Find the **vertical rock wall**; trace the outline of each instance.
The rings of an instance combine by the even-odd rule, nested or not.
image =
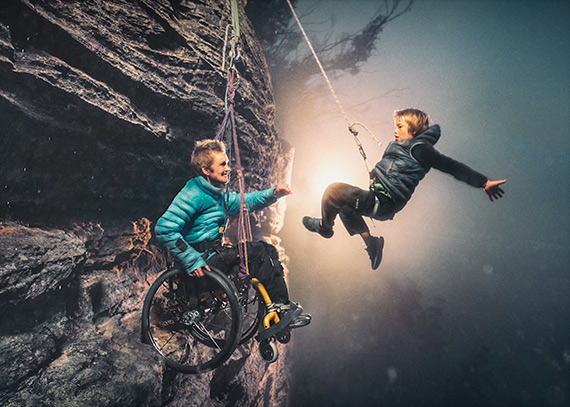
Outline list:
[[[190,175],[188,159],[196,139],[213,138],[224,114],[225,73],[221,70],[226,28],[231,21],[230,0],[177,1],[167,0],[49,0],[3,0],[0,10],[0,292],[0,404],[8,406],[40,405],[77,406],[156,406],[287,405],[286,348],[279,344],[282,355],[276,364],[266,365],[258,355],[255,341],[239,347],[230,360],[215,371],[200,375],[181,375],[164,367],[152,349],[140,342],[140,313],[145,292],[167,262],[164,251],[153,242],[152,225]],[[273,96],[264,59],[244,12],[240,1],[242,55],[236,99],[236,118],[247,187],[255,190],[284,181],[291,155],[275,133]],[[262,214],[256,235],[268,238],[280,228],[282,205]]]
[[[224,114],[226,78],[222,69],[226,29],[231,21],[230,0],[184,1],[153,0],[125,1],[4,0],[0,12],[0,119],[3,124],[0,148],[2,152],[0,213],[1,217],[43,222],[74,220],[86,221],[144,216],[154,220],[189,176],[188,158],[196,139],[213,138]],[[275,132],[273,96],[263,55],[246,18],[240,9],[242,57],[239,63],[240,76],[236,96],[236,118],[247,185],[255,189],[275,182],[283,172],[283,147]]]

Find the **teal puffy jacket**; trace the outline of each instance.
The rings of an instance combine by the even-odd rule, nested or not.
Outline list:
[[[222,189],[214,186],[207,182],[205,178],[199,176],[189,180],[183,188],[176,196],[166,211],[158,220],[154,228],[157,239],[163,243],[174,257],[190,272],[206,265],[199,252],[190,245],[214,240],[218,235],[220,226],[225,226],[228,215],[239,214],[240,202],[240,197],[238,193],[232,192],[227,193]],[[275,188],[245,193],[245,204],[250,212],[262,209],[276,202],[277,198],[273,194]]]

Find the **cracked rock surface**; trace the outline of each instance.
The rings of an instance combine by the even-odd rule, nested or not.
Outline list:
[[[281,344],[279,361],[268,366],[259,357],[255,340],[240,346],[228,362],[214,371],[199,375],[183,375],[166,368],[149,345],[141,343],[140,316],[144,295],[158,274],[167,267],[169,259],[152,237],[152,225],[191,175],[187,160],[196,140],[214,137],[224,114],[226,76],[222,68],[226,28],[231,21],[230,0],[168,1],[3,0],[0,9],[0,155],[0,366],[0,406],[241,406],[286,405],[288,384],[285,346]],[[263,53],[244,12],[239,8],[242,53],[236,96],[236,120],[247,189],[270,187],[284,181],[293,154],[275,132],[273,95]],[[279,229],[284,209],[281,204],[259,215],[255,235],[278,242],[275,232]]]
[[[4,126],[0,140],[1,159],[0,217],[39,222],[85,221],[147,217],[152,220],[159,216],[189,176],[189,156],[196,140],[214,137],[225,113],[224,101],[227,81],[222,57],[230,52],[225,33],[231,18],[230,1],[180,1],[156,0],[126,1],[3,0],[0,12],[0,120]],[[250,188],[268,186],[280,179],[285,167],[284,148],[275,131],[273,94],[264,57],[246,17],[240,9],[241,55],[238,67],[240,73],[235,97],[236,121],[246,182]]]

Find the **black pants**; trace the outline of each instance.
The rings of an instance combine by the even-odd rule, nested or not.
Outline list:
[[[283,267],[279,260],[277,251],[274,246],[262,241],[247,242],[247,248],[248,268],[250,276],[255,277],[264,285],[272,301],[286,303],[289,301],[288,292],[284,277]],[[238,248],[233,246],[223,246],[215,249],[215,254],[208,258],[207,263],[211,266],[216,267],[225,272],[238,269],[240,264]]]
[[[323,195],[321,204],[322,220],[322,227],[326,230],[332,230],[336,216],[338,215],[350,235],[360,234],[365,232],[369,232],[369,229],[362,216],[378,219],[383,219],[377,216],[383,215],[384,219],[392,212],[393,204],[390,199],[382,195],[377,196],[372,190],[365,190],[349,184],[337,182],[328,186]],[[379,209],[374,213],[374,207],[378,199]]]

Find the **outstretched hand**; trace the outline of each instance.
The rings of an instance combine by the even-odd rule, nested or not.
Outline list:
[[[273,193],[275,197],[280,198],[291,194],[292,192],[289,186],[290,185],[284,184],[275,188],[274,192]]]
[[[488,196],[491,202],[492,201],[500,198],[503,196],[504,192],[500,185],[506,183],[506,180],[491,181],[489,180],[485,183],[484,189]]]

